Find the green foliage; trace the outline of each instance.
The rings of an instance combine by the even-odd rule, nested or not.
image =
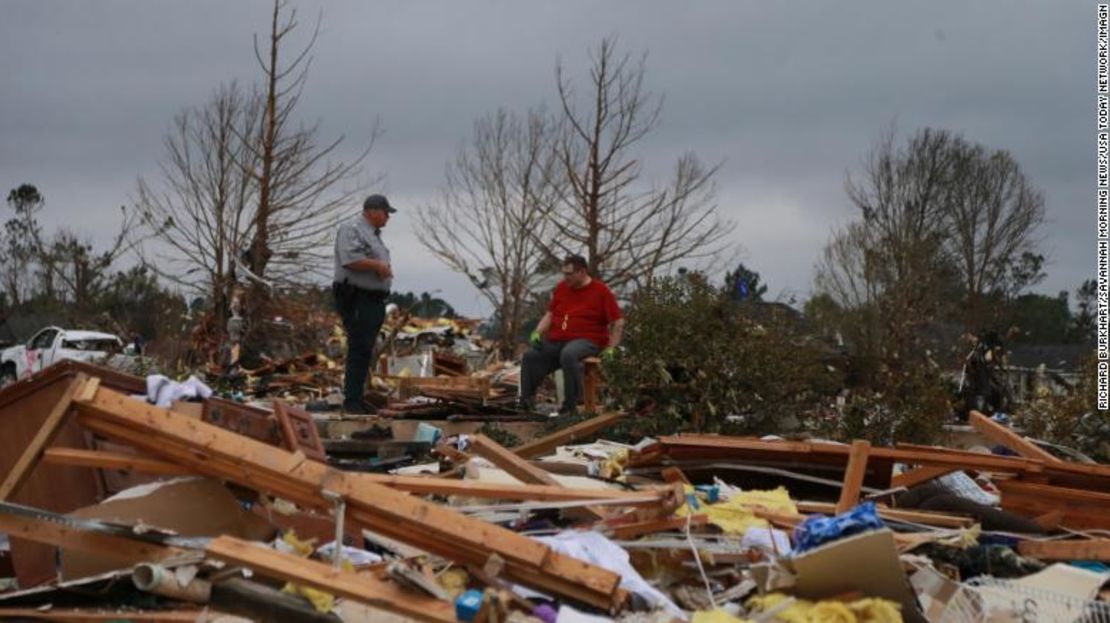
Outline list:
[[[1009,320],[1011,325],[1017,327],[1019,333],[1013,338],[1014,342],[1037,344],[1058,344],[1068,342],[1071,336],[1073,323],[1068,304],[1068,292],[1061,292],[1056,298],[1039,294],[1027,294],[1017,297],[1010,306]]]
[[[1079,367],[1079,381],[1072,390],[1062,395],[1054,395],[1045,388],[1039,388],[1032,399],[1020,407],[1014,415],[1015,424],[1024,430],[1026,435],[1076,449],[1103,463],[1110,463],[1110,412],[1097,410],[1097,361],[1093,356],[1086,359]]]
[[[419,295],[413,292],[394,292],[389,295],[386,302],[396,304],[402,312],[410,311],[414,316],[428,318],[442,317],[453,318],[457,315],[453,307],[443,299],[435,297],[430,293],[424,291]]]
[[[736,269],[727,273],[724,280],[724,289],[732,300],[739,302],[744,300],[755,301],[763,301],[763,297],[769,287],[761,282],[761,278],[758,272],[750,270],[742,261]]]
[[[639,424],[644,434],[663,434],[683,430],[740,433],[780,432],[802,426],[808,417],[830,403],[841,381],[829,363],[834,354],[821,343],[799,332],[796,312],[785,307],[751,302],[737,305],[725,292],[709,285],[697,275],[662,279],[634,294],[624,339],[625,355],[606,365],[606,378],[612,397],[626,409],[647,398],[656,403],[652,418]]]

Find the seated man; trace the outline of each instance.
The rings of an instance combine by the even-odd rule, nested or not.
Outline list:
[[[624,320],[615,297],[605,284],[589,275],[586,259],[578,255],[570,255],[562,262],[563,279],[555,289],[547,310],[530,337],[533,349],[525,353],[522,361],[520,408],[532,411],[536,391],[543,379],[557,369],[563,369],[564,385],[564,401],[558,413],[562,414],[574,412],[580,399],[584,382],[582,359],[595,355],[604,349],[606,356],[612,356],[621,339]]]

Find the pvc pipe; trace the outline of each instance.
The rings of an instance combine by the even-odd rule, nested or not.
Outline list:
[[[137,588],[143,591],[170,598],[195,603],[209,603],[211,591],[211,583],[205,580],[195,578],[184,586],[180,584],[175,573],[160,565],[145,563],[136,566],[132,573],[132,581]]]

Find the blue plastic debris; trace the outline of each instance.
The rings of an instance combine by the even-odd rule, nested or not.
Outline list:
[[[483,592],[475,590],[467,590],[458,597],[455,602],[456,618],[460,621],[468,622],[473,621],[481,607],[483,599]]]
[[[696,490],[705,496],[707,503],[714,504],[720,501],[720,488],[716,485],[696,485]]]
[[[835,540],[870,530],[884,528],[885,524],[878,515],[874,502],[864,502],[844,513],[831,517],[823,515],[812,515],[794,529],[795,553],[805,551]]]

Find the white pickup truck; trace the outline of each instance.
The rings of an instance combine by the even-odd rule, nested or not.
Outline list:
[[[56,327],[48,327],[39,331],[24,345],[12,346],[0,352],[0,387],[25,378],[61,360],[67,359],[118,366],[130,357],[124,356],[125,346],[121,338],[113,334],[91,331],[67,330]]]

